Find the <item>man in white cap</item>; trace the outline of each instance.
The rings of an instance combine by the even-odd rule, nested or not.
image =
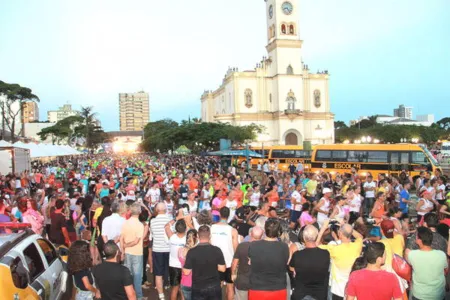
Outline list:
[[[315,207],[314,209],[317,211],[317,222],[321,228],[323,224],[328,218],[331,206],[331,200],[332,190],[328,188],[324,188],[322,192],[323,192],[323,196]]]

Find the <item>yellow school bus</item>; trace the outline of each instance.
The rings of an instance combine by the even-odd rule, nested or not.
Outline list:
[[[337,173],[350,173],[352,168],[355,168],[359,176],[364,180],[369,171],[375,179],[381,173],[392,175],[399,175],[402,171],[406,171],[413,178],[419,175],[420,171],[434,171],[438,169],[443,172],[437,161],[426,147],[425,145],[417,144],[331,144],[329,145],[316,145],[313,151],[311,161],[311,171],[318,173],[321,171],[329,172],[333,175]]]
[[[303,165],[305,170],[309,170],[311,162],[311,158],[312,150],[303,150],[303,146],[296,146],[288,145],[286,146],[268,146],[263,148],[261,147],[250,147],[250,151],[251,150],[265,156],[262,158],[252,158],[250,162],[252,167],[255,168],[259,162],[263,163],[263,160],[270,163],[277,161],[278,163],[278,169],[284,171],[288,171],[288,168],[291,163],[296,166],[300,161]],[[245,158],[241,157],[238,161],[240,164]]]

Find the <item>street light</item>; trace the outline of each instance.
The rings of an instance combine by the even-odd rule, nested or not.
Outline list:
[[[269,141],[270,139],[268,135],[266,134],[259,134],[256,141],[261,142],[262,147],[262,151],[263,161],[264,162],[265,155],[264,150],[264,143]]]
[[[367,139],[364,135],[361,139],[362,144],[363,143],[366,143],[367,141]]]
[[[418,143],[419,142],[419,138],[412,138],[411,141],[413,143]]]

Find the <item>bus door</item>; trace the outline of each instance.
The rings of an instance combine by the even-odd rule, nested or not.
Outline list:
[[[395,175],[399,176],[403,169],[404,170],[408,172],[409,172],[409,152],[390,152],[389,169],[390,176],[391,175]]]

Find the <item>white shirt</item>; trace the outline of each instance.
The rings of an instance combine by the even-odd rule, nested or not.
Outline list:
[[[443,200],[444,198],[445,188],[446,188],[444,184],[437,186],[437,190],[438,192],[436,194],[436,200]]]
[[[179,260],[178,255],[179,249],[183,248],[185,246],[186,242],[186,235],[180,238],[177,234],[173,234],[170,238],[169,241],[170,249],[169,262],[169,266],[175,268],[182,268],[181,263]]]
[[[146,197],[150,197],[151,205],[152,206],[156,205],[157,201],[158,203],[160,199],[160,191],[161,190],[152,188],[150,189],[149,189],[146,195]]]
[[[230,214],[228,219],[227,222],[229,222],[234,219],[237,207],[237,201],[235,200],[232,201],[228,200],[226,204],[226,208],[227,206],[230,210]]]
[[[300,193],[296,190],[292,193],[291,197],[295,199],[295,202],[293,203],[292,204],[294,208],[295,211],[301,211],[302,207],[302,205],[300,203],[302,199],[302,197]]]
[[[170,222],[169,217],[165,214],[158,214],[155,218],[151,219],[150,224],[150,228],[151,234],[153,238],[153,252],[170,252],[170,247],[165,230],[165,225]]]
[[[361,195],[354,195],[353,199],[351,199],[350,204],[350,210],[351,212],[355,212],[359,213],[360,212],[361,202]]]
[[[106,236],[108,241],[109,240],[113,240],[120,236],[123,224],[124,223],[126,219],[122,217],[118,214],[117,213],[113,213],[112,215],[107,217],[103,220],[102,227],[102,236]]]
[[[268,164],[264,164],[263,167],[263,171],[267,173],[269,173],[269,168]]]
[[[164,201],[164,202],[166,206],[166,213],[168,217],[172,220],[173,218],[173,212],[174,204],[172,200],[170,202]]]
[[[225,261],[226,267],[230,269],[234,254],[233,244],[232,237],[232,230],[233,228],[229,225],[221,225],[213,224],[211,227],[211,244],[220,248],[222,251]]]
[[[250,197],[250,206],[253,206],[258,207],[259,205],[261,194],[260,192],[254,192]]]
[[[373,180],[372,182],[368,183],[370,182],[365,182],[363,186],[364,190],[366,188],[376,188],[376,184]],[[366,191],[365,194],[366,198],[375,198],[375,190],[371,190],[373,191]]]

